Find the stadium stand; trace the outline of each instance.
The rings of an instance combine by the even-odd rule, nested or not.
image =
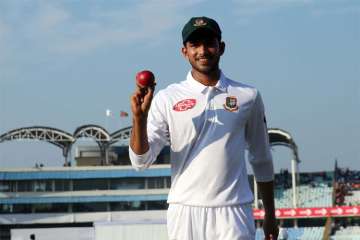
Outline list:
[[[323,172],[323,173],[306,174],[302,174],[300,178],[301,179],[300,184],[297,189],[298,193],[297,207],[328,207],[332,206],[332,194],[333,190],[332,185],[333,178],[327,173]],[[293,198],[290,179],[289,174],[286,170],[282,170],[279,175],[278,179],[276,179],[275,198],[275,204],[276,208],[289,208],[293,207]]]
[[[337,232],[336,230],[335,235],[330,238],[332,240],[360,240],[360,227],[358,226],[350,226],[346,227],[341,227]]]
[[[302,186],[302,185],[298,187],[298,197],[299,195],[298,203],[298,207],[328,207],[332,206],[332,188],[325,184],[319,184],[315,187],[311,186]],[[276,208],[292,208],[292,189],[275,189],[275,202]]]
[[[360,205],[360,171],[349,170],[349,168],[338,168],[336,163],[335,172],[335,183],[334,187],[335,195],[335,204],[339,206],[345,205],[346,206]]]
[[[285,228],[282,230],[287,232],[287,236],[285,237],[279,235],[279,240],[316,240],[322,239],[323,234],[324,230],[324,227],[301,227],[297,228]],[[257,229],[256,236],[256,240],[263,240],[264,238],[264,234],[262,230],[263,229]]]
[[[339,206],[355,206],[360,205],[360,171],[352,170],[348,168],[338,168],[337,164],[336,162],[334,174],[335,175],[334,192],[334,205]],[[333,220],[331,231],[331,240],[360,240],[360,218],[346,218],[342,219],[338,218]]]
[[[352,195],[345,196],[345,204],[349,206],[350,205],[360,205],[360,190],[356,190],[355,192],[355,190],[350,193]]]

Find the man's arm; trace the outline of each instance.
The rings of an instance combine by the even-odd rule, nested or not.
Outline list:
[[[133,167],[138,170],[141,170],[148,167],[154,160],[149,153],[149,148],[150,149],[148,136],[147,131],[148,112],[149,112],[153,96],[154,87],[149,87],[146,89],[140,89],[138,86],[136,90],[130,100],[131,104],[131,108],[133,117],[133,124],[131,133],[130,137],[129,152],[129,156]]]
[[[258,92],[246,126],[246,137],[249,148],[249,162],[252,166],[255,178],[258,184],[258,188],[263,201],[263,204],[265,208],[265,216],[263,228],[264,230],[266,240],[277,239],[278,231],[276,223],[274,201],[274,189],[273,185],[274,173],[273,163],[269,145],[269,141],[266,124],[264,106],[260,94]],[[269,238],[271,234],[273,238]]]
[[[263,227],[265,235],[265,239],[273,239],[277,239],[278,235],[278,228],[276,222],[275,212],[274,195],[274,184],[273,180],[268,182],[257,182],[259,191],[261,196],[265,212]]]
[[[131,108],[133,115],[133,123],[132,130],[130,138],[130,146],[134,153],[140,155],[146,153],[149,149],[148,139],[147,132],[147,118],[153,96],[154,88],[150,86],[147,91],[143,91],[138,88],[135,92],[131,97]]]
[[[165,145],[169,143],[168,138],[168,128],[165,114],[166,108],[163,100],[159,93],[153,98],[154,87],[146,89],[146,91],[138,89],[131,97],[131,105],[133,116],[133,125],[130,138],[129,151],[129,156],[133,167],[138,170],[144,169],[150,166],[156,159],[161,150]]]
[[[145,118],[137,118],[133,117],[133,123],[132,130],[130,138],[130,146],[131,148],[136,154],[141,155],[145,153],[149,150],[149,146],[147,134],[147,119]]]

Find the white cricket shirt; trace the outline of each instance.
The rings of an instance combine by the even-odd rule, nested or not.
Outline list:
[[[253,201],[253,195],[250,189],[247,174],[245,159],[245,148],[248,147],[249,153],[249,161],[252,166],[257,181],[272,181],[274,175],[272,158],[270,152],[263,103],[259,92],[254,88],[229,79],[222,73],[216,86],[205,86],[195,80],[190,71],[185,81],[170,85],[156,94],[151,105],[148,116],[147,129],[149,145],[149,151],[142,155],[136,155],[129,146],[130,159],[134,168],[140,170],[149,167],[156,159],[158,154],[165,145],[170,144],[171,178],[171,187],[168,197],[168,203],[174,203],[195,206],[215,207],[248,203]]]

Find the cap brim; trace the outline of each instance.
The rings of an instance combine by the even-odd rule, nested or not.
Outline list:
[[[215,37],[219,37],[219,34],[216,32],[211,28],[204,26],[203,27],[199,27],[188,33],[184,39],[183,37],[183,43],[187,42],[190,38],[192,36],[196,33],[200,31],[206,31],[212,33]]]

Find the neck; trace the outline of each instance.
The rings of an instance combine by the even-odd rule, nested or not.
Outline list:
[[[221,70],[217,69],[209,73],[204,73],[197,71],[194,69],[193,68],[191,72],[193,77],[193,78],[202,84],[206,86],[215,86],[218,81],[220,77],[220,71]]]

